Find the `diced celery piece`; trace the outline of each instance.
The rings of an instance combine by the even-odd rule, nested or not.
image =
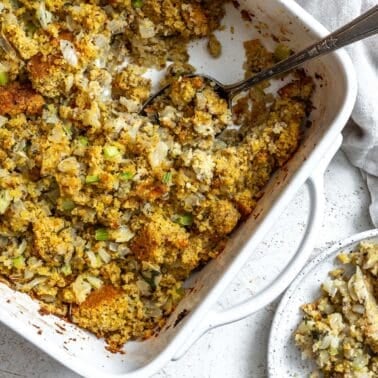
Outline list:
[[[19,270],[25,267],[25,260],[24,256],[20,255],[12,260],[13,267]]]
[[[88,184],[93,184],[99,182],[99,176],[95,175],[88,175],[87,177],[86,175],[85,183]]]
[[[0,85],[5,85],[9,82],[9,78],[8,73],[4,71],[0,71]]]
[[[62,201],[62,206],[63,210],[68,211],[70,211],[74,209],[75,208],[75,204],[72,200],[68,198],[64,198]]]
[[[119,174],[119,179],[123,181],[127,181],[132,179],[134,175],[132,174],[134,173],[128,172],[124,172]]]
[[[84,147],[88,146],[89,142],[87,137],[83,136],[80,136],[77,138],[80,145]]]
[[[192,225],[193,221],[193,216],[190,214],[182,214],[184,215],[179,215],[177,219],[177,223],[178,223],[183,226],[188,226]]]
[[[104,149],[104,154],[105,158],[110,159],[117,157],[119,154],[120,156],[120,152],[118,148],[114,146],[105,146]]]
[[[97,229],[95,233],[95,239],[98,241],[105,241],[109,239],[109,234],[107,230],[106,229],[100,228],[101,229]]]
[[[167,184],[171,182],[172,177],[172,173],[170,172],[166,172],[163,176],[162,180],[164,184]]]
[[[143,0],[132,0],[132,4],[134,8],[141,8],[143,5]]]

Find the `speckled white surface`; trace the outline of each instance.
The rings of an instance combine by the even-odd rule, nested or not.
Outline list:
[[[152,378],[178,377],[183,378],[242,377],[262,378],[266,376],[266,352],[270,326],[277,302],[250,317],[239,322],[213,330],[199,340],[181,360],[169,364]],[[319,253],[319,249],[326,247],[339,240],[359,232],[372,228],[368,215],[369,195],[358,171],[349,164],[343,153],[339,152],[330,165],[325,176],[326,210],[322,227],[313,254]],[[294,244],[304,226],[303,221],[308,204],[307,193],[301,191],[274,228],[275,232],[262,243],[254,257],[223,296],[221,305],[226,306],[233,302],[244,298],[257,290],[271,274],[276,274],[280,260],[288,247]],[[77,376],[5,327],[0,324],[0,378],[24,377],[55,378],[72,378]],[[264,269],[256,270],[256,260]]]

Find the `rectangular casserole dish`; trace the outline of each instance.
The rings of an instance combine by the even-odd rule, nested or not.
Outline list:
[[[82,330],[53,316],[41,316],[38,311],[38,304],[25,295],[14,291],[0,283],[0,320],[5,324],[69,368],[81,375],[91,377],[145,377],[151,375],[171,359],[178,357],[187,346],[209,328],[237,320],[257,310],[279,295],[302,267],[307,257],[305,250],[309,250],[316,230],[316,221],[321,212],[320,197],[321,175],[313,176],[314,169],[324,167],[340,145],[340,134],[351,113],[356,95],[356,85],[353,67],[345,52],[338,52],[311,63],[305,68],[312,74],[317,73],[318,80],[314,101],[314,109],[311,116],[312,126],[306,129],[300,148],[286,166],[275,174],[266,188],[265,193],[252,215],[233,235],[223,253],[190,279],[188,285],[191,289],[170,318],[163,330],[150,339],[142,342],[129,342],[125,347],[126,354],[112,354],[106,350],[104,342]],[[208,57],[201,41],[192,46],[191,63],[197,67],[199,72],[207,73],[225,83],[234,82],[242,78],[242,65],[244,58],[242,41],[259,37],[268,47],[273,47],[275,35],[294,50],[301,49],[328,32],[292,0],[244,0],[236,7],[228,4],[224,23],[228,26],[218,34],[223,46],[223,55],[218,61]],[[277,282],[263,294],[222,314],[211,312],[211,308],[287,205],[299,189],[309,178],[314,203],[306,236],[297,254],[292,258],[291,265]],[[240,16],[241,9],[250,21],[242,20]],[[230,33],[230,25],[235,27],[235,33]]]

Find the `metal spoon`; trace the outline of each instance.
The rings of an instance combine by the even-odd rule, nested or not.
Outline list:
[[[374,35],[378,32],[378,4],[371,9],[357,18],[321,40],[271,67],[262,71],[255,75],[247,79],[231,85],[224,85],[217,80],[207,75],[196,74],[186,75],[183,77],[190,77],[199,76],[211,82],[219,95],[226,99],[231,109],[232,100],[235,95],[242,91],[246,90],[263,81],[292,70],[303,63],[336,50],[350,44]],[[146,107],[164,92],[170,85],[170,84],[161,89],[144,103],[139,113],[143,115]]]

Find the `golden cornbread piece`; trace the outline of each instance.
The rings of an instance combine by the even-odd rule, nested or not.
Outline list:
[[[197,77],[193,79],[189,78],[181,78],[173,83],[170,89],[170,98],[175,106],[181,107],[186,105],[191,102],[196,94],[196,92],[204,86],[204,82],[201,77]]]
[[[7,115],[14,116],[25,113],[27,115],[36,115],[41,113],[43,106],[45,102],[42,96],[38,94],[32,89],[30,87],[24,86],[18,83],[12,83],[5,86],[0,86],[0,115]]]
[[[135,237],[131,245],[131,249],[135,254],[138,259],[160,264],[165,263],[169,264],[175,261],[179,258],[181,250],[185,249],[189,245],[188,235],[180,225],[169,220],[164,215],[154,214],[151,220],[147,222],[139,232],[137,237]]]
[[[244,46],[246,53],[247,59],[244,65],[244,69],[246,70],[246,77],[249,77],[251,74],[259,72],[265,68],[269,67],[269,66],[273,65],[273,54],[266,49],[263,45],[260,40],[256,39],[253,40],[245,41]]]
[[[66,222],[61,218],[48,217],[37,220],[39,221],[33,224],[33,235],[34,237],[33,250],[35,254],[47,262],[52,265],[60,266],[65,256],[72,254],[74,250],[72,237],[69,229],[66,228]]]
[[[33,87],[36,90],[44,96],[49,97],[56,97],[65,92],[65,80],[67,77],[66,66],[64,61],[61,57],[52,55],[44,56],[41,54],[37,54],[29,61],[27,67]]]
[[[151,84],[150,80],[145,78],[141,76],[144,72],[144,70],[134,65],[129,65],[118,74],[115,77],[112,84],[113,86],[113,91],[126,97],[141,103],[145,101],[149,97],[150,93]]]
[[[27,36],[23,28],[19,25],[14,24],[9,16],[5,21],[2,26],[2,30],[4,34],[20,54],[23,59],[29,59],[33,56],[38,53],[39,47],[36,41],[31,38]]]
[[[138,312],[143,313],[142,302],[131,304],[130,300],[124,292],[111,285],[106,285],[99,289],[92,292],[80,306],[74,306],[72,309],[72,318],[75,323],[84,328],[88,328],[99,337],[104,337],[109,340],[108,349],[111,351],[117,351],[118,348],[129,339],[133,332],[131,324],[138,320]]]
[[[214,34],[211,34],[209,37],[208,43],[207,47],[209,52],[212,57],[217,58],[221,55],[222,48],[221,44]]]

